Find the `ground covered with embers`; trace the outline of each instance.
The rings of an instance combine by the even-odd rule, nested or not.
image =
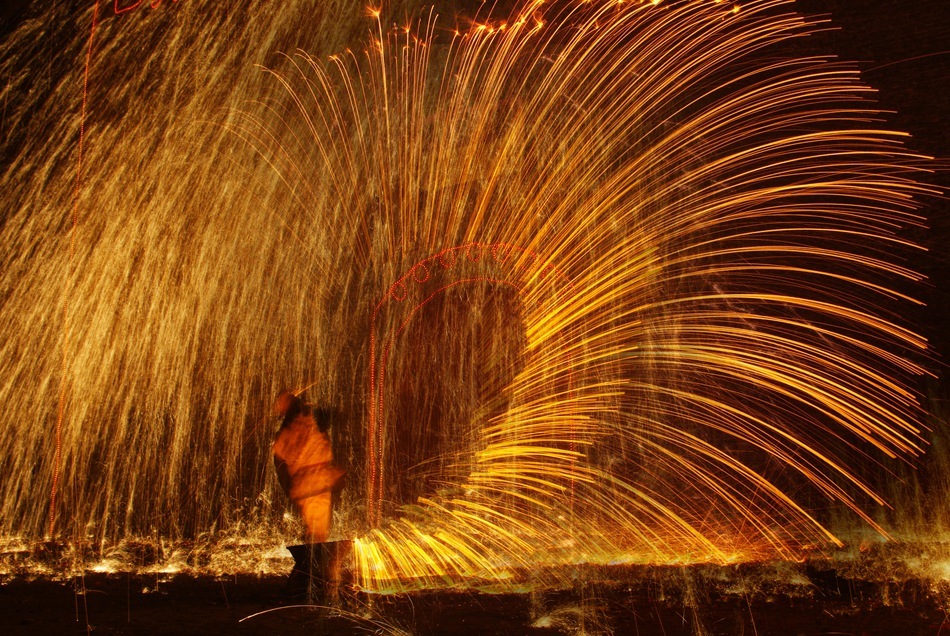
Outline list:
[[[345,591],[337,608],[307,604],[306,596],[288,587],[288,577],[274,574],[217,576],[172,574],[90,573],[67,580],[11,575],[0,586],[0,622],[4,634],[441,634],[520,634],[759,635],[930,635],[950,633],[945,585],[919,579],[895,581],[848,578],[854,568],[833,569],[825,565],[771,564],[767,565],[578,568],[578,583],[571,589],[497,593],[451,590],[382,595]]]

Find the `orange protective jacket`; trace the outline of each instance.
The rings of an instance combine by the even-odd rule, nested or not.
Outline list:
[[[308,541],[325,541],[329,535],[332,513],[332,492],[346,472],[333,464],[332,446],[326,434],[320,430],[312,414],[305,410],[283,424],[276,437],[273,446],[274,460],[279,482],[300,513],[307,527]]]

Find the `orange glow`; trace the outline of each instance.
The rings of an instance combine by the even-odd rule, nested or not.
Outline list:
[[[582,563],[731,563],[769,558],[796,559],[843,543],[838,517],[880,537],[898,536],[879,510],[893,498],[881,476],[915,463],[928,447],[927,419],[918,393],[930,366],[928,342],[909,324],[923,277],[907,265],[920,248],[906,235],[923,227],[928,159],[904,148],[905,135],[888,131],[857,70],[828,56],[796,57],[793,44],[826,27],[824,20],[798,16],[791,0],[655,2],[522,2],[510,16],[481,12],[458,28],[431,12],[391,24],[382,6],[356,12],[366,39],[355,50],[298,52],[299,21],[323,5],[294,6],[293,20],[256,5],[181,4],[145,15],[142,2],[126,1],[101,39],[97,12],[63,80],[72,108],[46,120],[49,166],[11,155],[15,206],[0,229],[4,242],[0,401],[10,413],[35,413],[37,396],[59,394],[55,455],[51,411],[0,436],[1,458],[10,476],[0,488],[0,526],[25,538],[68,534],[109,547],[93,561],[104,571],[118,571],[127,542],[148,535],[171,545],[155,572],[189,572],[187,540],[200,535],[206,554],[245,536],[274,548],[300,534],[271,466],[270,401],[280,388],[308,386],[308,399],[336,414],[326,433],[347,477],[329,538],[356,540],[357,583],[368,590],[515,582],[521,572]],[[170,61],[129,69],[125,56],[147,34]],[[5,114],[14,134],[42,112],[26,96]],[[274,568],[273,558],[233,549],[250,568]],[[215,18],[211,29],[181,10]],[[11,76],[11,96],[28,80]]]

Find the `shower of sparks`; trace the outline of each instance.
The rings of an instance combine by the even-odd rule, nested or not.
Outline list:
[[[45,247],[43,237],[62,232],[62,214],[28,160],[14,162],[4,179],[24,181],[1,238],[10,249],[3,270],[3,403],[9,413],[37,413],[0,441],[7,480],[0,492],[7,533],[41,533],[52,454],[37,454],[48,420],[35,401],[58,381],[58,368],[46,359],[64,293],[70,304],[69,388],[63,434],[63,525],[80,537],[210,534],[268,508],[277,495],[267,456],[271,432],[259,422],[280,387],[312,385],[309,398],[340,411],[331,435],[350,476],[334,522],[338,537],[355,537],[358,580],[366,589],[516,580],[541,566],[583,563],[728,561],[773,556],[796,558],[810,546],[838,544],[826,508],[844,506],[876,529],[874,468],[919,455],[924,445],[915,386],[928,347],[898,316],[918,275],[898,262],[916,249],[901,231],[922,224],[918,211],[924,159],[902,148],[901,134],[885,131],[854,68],[825,57],[794,53],[823,22],[794,14],[787,0],[647,2],[526,2],[506,18],[483,14],[462,26],[434,14],[390,26],[383,7],[365,8],[371,34],[366,50],[321,57],[300,53],[266,61],[270,71],[241,80],[251,50],[285,46],[300,10],[262,32],[247,17],[204,9],[229,37],[208,38],[190,21],[147,15],[175,73],[151,107],[131,109],[125,88],[98,110],[104,78],[93,73],[89,165],[103,166],[85,177],[73,283],[63,282],[64,249]],[[137,32],[104,22],[104,57],[123,54]],[[129,91],[149,81],[129,71]],[[193,3],[174,6],[186,18]],[[65,145],[45,152],[68,157]]]

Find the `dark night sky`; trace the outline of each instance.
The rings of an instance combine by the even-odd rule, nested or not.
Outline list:
[[[865,82],[878,90],[878,101],[885,110],[896,111],[887,117],[893,128],[910,133],[914,137],[907,143],[913,150],[939,158],[937,172],[931,182],[947,190],[950,186],[950,59],[950,3],[946,0],[798,0],[799,9],[808,14],[829,13],[838,31],[818,36],[821,51],[834,53],[842,59],[857,62]],[[919,328],[933,343],[942,360],[939,372],[944,377],[942,398],[946,398],[950,385],[945,378],[950,372],[944,367],[950,360],[950,277],[950,253],[946,247],[950,237],[950,200],[929,200],[926,213],[930,222],[930,231],[914,237],[929,248],[930,252],[913,266],[930,277],[929,285],[918,295],[930,306],[921,314]]]

